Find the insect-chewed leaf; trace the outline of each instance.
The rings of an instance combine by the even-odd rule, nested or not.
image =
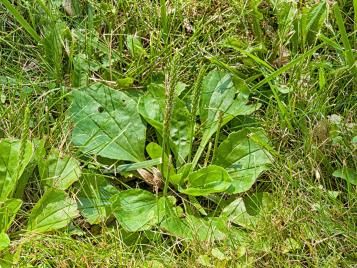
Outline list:
[[[38,165],[42,184],[46,187],[51,187],[62,190],[66,190],[80,177],[81,171],[79,163],[75,158],[67,156],[61,158],[58,152],[54,150],[48,157],[47,159],[43,160],[41,159]]]
[[[10,194],[14,192],[17,182],[21,176],[32,157],[33,151],[33,145],[31,142],[27,141],[23,144],[23,148],[21,148],[21,141],[5,139],[0,142],[0,202],[4,201],[8,198]]]
[[[79,181],[78,203],[78,207],[80,212],[87,220],[91,224],[97,224],[106,220],[109,216],[111,212],[111,205],[110,198],[120,192],[115,187],[108,182],[104,176],[97,174],[93,174],[90,173],[82,175]]]
[[[163,197],[159,198],[147,191],[139,189],[131,189],[119,193],[112,198],[112,206],[113,214],[125,230],[132,232],[144,230],[148,230],[158,223],[160,223],[165,216],[166,215],[167,205],[172,207],[176,200],[173,198],[167,198]]]
[[[64,191],[55,189],[51,189],[46,192],[33,208],[29,217],[27,228],[28,231],[41,232],[54,231],[52,230],[60,229],[66,226],[70,223],[72,219],[76,218],[79,214],[77,208],[76,202],[71,198]]]
[[[212,165],[205,168],[199,170],[188,175],[186,187],[184,188],[179,187],[180,192],[188,195],[197,196],[206,196],[210,194],[224,192],[228,190],[231,186],[232,180],[229,176],[227,172],[224,168],[217,166]]]
[[[95,84],[90,87],[73,91],[73,103],[71,108],[74,124],[75,124],[72,135],[72,142],[77,146],[85,153],[94,154],[113,159],[139,162],[144,160],[144,149],[146,134],[146,126],[142,121],[136,109],[136,102],[121,91],[116,91],[102,84]]]
[[[228,170],[230,175],[233,180],[232,185],[233,187],[229,190],[233,193],[243,192],[249,190],[256,180],[259,175],[264,171],[268,169],[271,162],[271,155],[264,148],[269,142],[263,130],[259,128],[247,128],[230,134],[226,140],[222,142],[217,151],[216,157],[214,161],[214,165],[222,166]]]

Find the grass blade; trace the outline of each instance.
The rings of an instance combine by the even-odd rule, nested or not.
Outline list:
[[[354,62],[354,58],[350,42],[349,41],[348,37],[342,16],[341,11],[337,3],[333,6],[333,11],[334,13],[341,37],[345,50],[345,55],[347,64],[351,67],[353,66]]]
[[[8,0],[0,0],[0,4],[1,2],[15,18],[18,22],[31,36],[35,41],[40,42],[41,40],[41,38],[31,26],[18,11]]]
[[[311,49],[290,62],[279,69],[266,76],[265,78],[254,86],[253,86],[251,90],[253,91],[258,89],[270,81],[274,79],[288,70],[292,68],[297,64],[304,60],[306,58],[310,57],[315,51],[324,46],[324,44],[321,44]]]
[[[167,42],[168,34],[168,19],[167,14],[166,1],[164,0],[160,0],[160,11],[161,19],[162,35],[165,41],[165,43]]]
[[[154,159],[148,160],[141,162],[137,163],[133,163],[120,165],[117,167],[116,167],[115,171],[111,170],[103,170],[104,175],[105,174],[112,173],[116,172],[116,173],[132,171],[136,171],[135,170],[147,168],[159,165],[162,163],[162,158],[156,158]]]

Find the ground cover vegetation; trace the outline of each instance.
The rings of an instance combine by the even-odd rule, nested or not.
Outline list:
[[[357,82],[356,52],[357,0],[322,1],[260,0],[111,1],[75,0],[0,0],[0,267],[199,267],[352,267],[357,264],[356,202],[357,164],[356,86]]]

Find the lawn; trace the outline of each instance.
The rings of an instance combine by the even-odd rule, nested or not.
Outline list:
[[[0,267],[327,267],[355,267],[357,263],[357,123],[357,50],[357,0],[316,1],[272,0],[181,0],[174,1],[125,0],[0,0]]]

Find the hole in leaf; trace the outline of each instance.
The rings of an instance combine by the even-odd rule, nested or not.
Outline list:
[[[100,106],[98,108],[98,112],[101,113],[104,111],[104,108]]]

